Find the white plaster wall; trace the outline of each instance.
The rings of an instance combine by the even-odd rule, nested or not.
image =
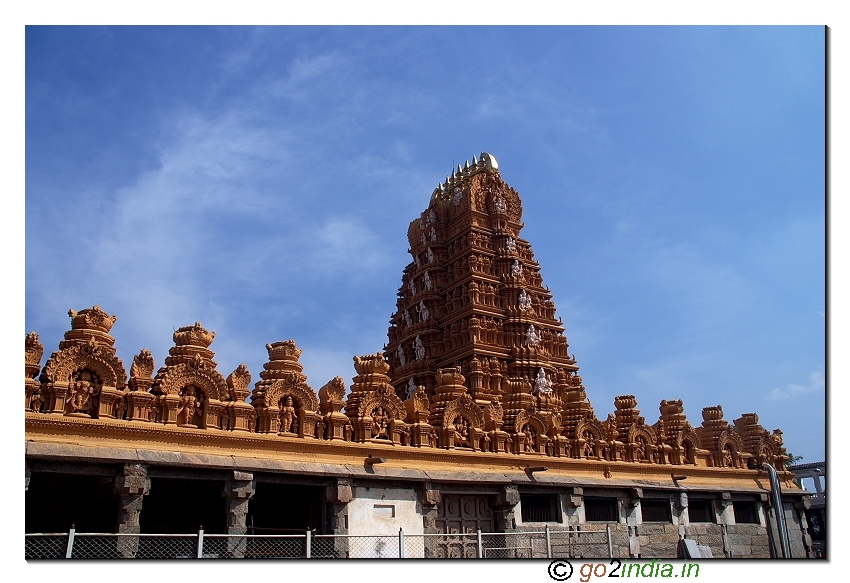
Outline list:
[[[416,490],[409,489],[355,487],[354,498],[347,506],[349,534],[359,538],[349,539],[350,557],[367,558],[385,558],[398,557],[398,539],[399,529],[403,529],[405,535],[418,535],[405,540],[406,556],[410,558],[423,555],[418,551],[422,545],[424,529],[421,505],[418,501]],[[371,535],[386,535],[394,538],[369,538]]]

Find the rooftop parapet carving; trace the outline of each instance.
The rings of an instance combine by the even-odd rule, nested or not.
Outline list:
[[[122,362],[117,358],[114,346],[114,338],[108,334],[117,318],[108,316],[97,305],[92,308],[76,311],[70,310],[69,315],[72,319],[72,329],[66,332],[57,352],[52,353],[40,375],[41,393],[44,399],[41,409],[48,414],[98,418],[115,418],[118,414],[118,402],[127,382],[127,376]]]
[[[190,428],[211,429],[227,429],[227,420],[222,417],[224,401],[229,400],[229,391],[224,377],[216,370],[217,364],[212,360],[214,353],[208,348],[216,334],[203,328],[199,321],[193,325],[182,327],[175,331],[173,337],[175,344],[169,351],[169,355],[165,360],[165,365],[157,372],[151,392],[157,396],[156,422]]]
[[[758,468],[765,460],[781,469],[787,459],[780,431],[766,432],[754,413],[746,413],[729,426],[720,406],[705,408],[701,427],[695,428],[686,420],[682,400],[662,400],[658,422],[647,425],[632,394],[615,397],[615,411],[602,422],[594,412],[566,338],[530,243],[520,237],[522,206],[518,193],[504,182],[494,156],[484,153],[459,167],[434,190],[428,207],[408,227],[411,261],[404,269],[384,353],[353,357],[356,373],[348,395],[342,377],[333,378],[317,393],[307,384],[294,339],[266,345],[269,356],[246,404],[251,375],[242,364],[225,379],[217,370],[210,346],[216,335],[198,323],[174,330],[174,345],[154,378],[153,356],[145,349],[134,358],[129,384],[109,333],[117,318],[97,307],[70,312],[71,327],[36,379],[43,350],[34,333],[26,337],[25,355],[27,419],[39,415],[113,419],[150,428],[153,422],[190,428],[278,434],[267,439],[304,438],[430,448],[463,448],[485,454],[570,457],[582,460],[583,467],[599,462],[605,477],[611,477],[612,462],[685,465],[743,470]]]
[[[41,408],[42,397],[40,394],[40,384],[36,379],[41,368],[41,359],[43,355],[44,349],[43,345],[39,342],[38,336],[36,332],[30,332],[25,339],[25,411],[37,411]]]
[[[302,352],[296,345],[294,340],[287,340],[266,345],[269,359],[260,375],[262,380],[255,384],[251,401],[257,416],[257,431],[264,433],[276,433],[281,436],[296,437],[321,438],[324,434],[324,425],[319,414],[319,397],[306,382],[307,378],[303,373],[303,367],[298,361]]]

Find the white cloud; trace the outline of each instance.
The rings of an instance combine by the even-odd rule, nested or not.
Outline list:
[[[802,385],[789,383],[785,389],[776,388],[770,392],[770,399],[775,400],[784,400],[796,397],[817,391],[823,390],[825,386],[825,379],[823,373],[818,371],[813,371],[810,375],[809,385]]]

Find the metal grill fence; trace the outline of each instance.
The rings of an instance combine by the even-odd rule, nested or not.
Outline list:
[[[604,558],[613,556],[610,526],[602,530],[581,530],[575,529],[552,531],[547,527],[544,531],[500,533],[475,532],[444,534],[405,534],[401,529],[397,535],[314,535],[311,530],[301,534],[271,535],[226,534],[205,534],[202,529],[196,534],[77,533],[72,528],[69,533],[25,534],[25,559],[105,559],[136,558],[143,559],[218,558],[270,559],[283,558],[314,558],[323,559],[346,558],[417,558],[421,559],[478,558],[503,559],[507,558],[530,559],[559,558]]]

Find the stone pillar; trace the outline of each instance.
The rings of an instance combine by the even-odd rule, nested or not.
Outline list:
[[[348,512],[347,503],[354,499],[352,485],[347,479],[335,479],[331,484],[327,486],[323,495],[328,523],[329,534],[348,534]],[[327,540],[332,540],[333,548],[314,548],[314,556],[341,558],[348,558],[348,537],[335,537]]]
[[[442,501],[441,492],[435,484],[426,482],[420,485],[418,492],[422,510],[423,530],[424,534],[438,534],[441,532],[436,523],[439,513],[439,506]],[[424,558],[432,558],[439,557],[440,543],[438,537],[424,537],[423,541],[424,553]]]
[[[114,478],[113,489],[119,500],[119,511],[116,530],[119,534],[140,534],[140,515],[144,496],[148,494],[152,485],[147,473],[147,466],[143,464],[125,464],[121,475]],[[117,542],[119,555],[126,558],[135,558],[138,549],[139,537],[121,536]]]
[[[732,555],[732,547],[728,532],[728,524],[734,524],[734,510],[730,492],[721,492],[721,510],[719,518],[721,527],[723,551],[725,556],[729,559]]]
[[[424,534],[436,534],[440,532],[436,525],[439,505],[441,502],[441,492],[434,484],[426,482],[420,486],[419,495],[422,508]]]
[[[564,522],[567,527],[576,528],[584,522],[584,514],[582,509],[583,505],[583,487],[567,488],[567,492],[563,499]]]
[[[798,521],[800,526],[802,542],[805,557],[810,558],[814,557],[814,553],[812,549],[813,545],[809,530],[809,526],[805,511],[811,508],[810,497],[805,496],[793,502],[793,506],[796,511]]]
[[[516,529],[515,514],[516,505],[520,502],[520,496],[515,485],[503,486],[497,497],[494,510],[495,524],[495,528],[496,532],[508,532]]]
[[[643,496],[643,492],[642,488],[632,488],[627,490],[626,496],[620,499],[620,503],[622,510],[628,529],[629,556],[633,558],[639,558],[641,555],[641,547],[638,529],[638,525],[642,524],[642,515],[640,507],[640,501]]]
[[[227,534],[234,535],[245,535],[247,531],[246,520],[250,498],[254,495],[255,485],[252,473],[235,470],[230,480],[226,481],[221,495],[226,498],[226,509],[227,515],[226,522]],[[227,553],[230,558],[243,558],[247,547],[247,539],[243,537],[228,537],[227,542]]]

